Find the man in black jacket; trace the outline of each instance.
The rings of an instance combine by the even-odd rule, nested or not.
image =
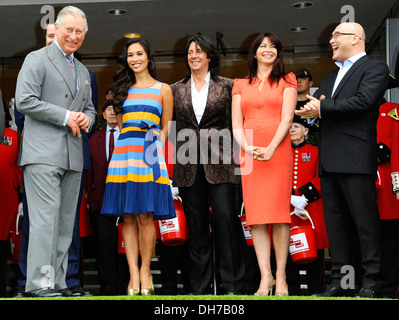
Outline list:
[[[346,276],[351,269],[353,254],[351,247],[353,233],[352,224],[354,223],[359,238],[361,253],[361,265],[364,272],[361,287],[358,294],[361,297],[376,297],[381,289],[380,268],[380,242],[379,217],[376,202],[376,194],[375,179],[377,171],[376,125],[383,96],[388,84],[389,74],[387,65],[383,62],[369,58],[365,52],[365,34],[363,29],[358,23],[344,23],[337,26],[332,35],[330,42],[333,52],[333,59],[340,68],[327,74],[323,79],[319,89],[306,105],[294,113],[308,119],[320,117],[319,134],[319,173],[321,177],[322,196],[332,261],[331,284],[323,296],[340,296],[353,294],[353,286]]]

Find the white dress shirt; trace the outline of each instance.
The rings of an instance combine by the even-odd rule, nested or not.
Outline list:
[[[348,59],[344,62],[338,61],[334,63],[340,68],[340,69],[337,75],[337,77],[334,84],[333,90],[331,95],[332,97],[334,93],[339,84],[344,77],[345,75],[357,60],[366,55],[366,53],[362,52]]]
[[[106,130],[107,130],[106,135],[106,156],[108,160],[109,158],[109,147],[110,131],[112,128],[107,125]],[[114,134],[114,145],[116,145],[116,142],[119,136],[120,132],[119,125],[112,129],[115,129]]]
[[[209,87],[210,73],[209,71],[205,77],[205,84],[198,93],[198,91],[197,90],[192,76],[191,78],[191,87],[192,103],[197,122],[199,124],[201,120],[206,106]]]

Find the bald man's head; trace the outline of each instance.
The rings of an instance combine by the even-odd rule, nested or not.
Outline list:
[[[333,50],[333,60],[343,62],[357,54],[365,51],[365,42],[366,36],[363,28],[360,24],[352,22],[345,22],[337,26],[333,32],[330,44]]]
[[[348,31],[349,32],[354,33],[357,35],[364,41],[366,40],[366,36],[365,32],[363,28],[359,23],[353,22],[344,22],[346,23],[342,23],[337,27],[340,27]]]

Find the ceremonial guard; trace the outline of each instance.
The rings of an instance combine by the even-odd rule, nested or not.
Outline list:
[[[291,202],[293,210],[291,224],[291,228],[298,226],[312,226],[313,221],[318,256],[317,260],[301,265],[294,264],[289,256],[287,267],[287,280],[290,295],[300,295],[300,283],[299,270],[307,269],[307,282],[309,294],[324,292],[325,288],[324,249],[328,247],[328,242],[324,219],[320,187],[320,180],[318,176],[318,148],[308,143],[306,139],[309,131],[308,123],[304,120],[295,115],[290,132],[292,144],[292,151],[294,163],[292,193]]]
[[[18,213],[19,197],[18,193],[22,179],[22,171],[17,162],[19,154],[17,132],[9,128],[5,127],[3,136],[1,137],[0,148],[0,233],[0,297],[6,297],[7,277],[7,262],[9,255],[9,251],[10,245],[9,241],[10,231],[16,229],[16,218]],[[4,110],[0,99],[0,114]]]
[[[385,102],[380,107],[380,114],[377,124],[377,140],[378,172],[376,184],[377,184],[377,203],[381,221],[382,247],[382,268],[383,288],[382,292],[383,296],[394,298],[397,294],[399,289],[399,251],[399,239],[397,235],[399,224],[399,122],[399,104],[395,103]]]

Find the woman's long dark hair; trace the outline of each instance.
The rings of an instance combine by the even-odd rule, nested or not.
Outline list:
[[[114,103],[113,105],[116,112],[122,112],[122,105],[127,96],[129,88],[136,83],[135,74],[129,66],[127,62],[127,51],[130,45],[137,43],[142,45],[147,55],[149,60],[148,65],[148,70],[151,76],[155,79],[157,78],[156,68],[155,64],[154,55],[150,43],[146,40],[142,38],[134,38],[129,40],[124,44],[122,55],[118,59],[118,68],[113,78],[115,86],[113,86],[112,93]]]
[[[252,43],[249,50],[248,64],[249,72],[249,83],[253,82],[257,75],[258,63],[256,58],[255,58],[257,50],[265,37],[276,47],[277,51],[277,57],[273,64],[273,68],[269,76],[269,81],[271,85],[279,82],[281,78],[285,79],[286,74],[284,66],[283,59],[284,58],[282,44],[279,38],[275,34],[271,33],[260,33],[257,37]]]
[[[209,37],[205,36],[201,34],[197,34],[197,35],[190,37],[185,43],[183,51],[184,53],[184,58],[185,64],[187,68],[187,73],[185,78],[183,82],[185,83],[191,78],[191,73],[188,61],[188,51],[191,44],[193,41],[197,45],[204,51],[207,53],[207,56],[210,60],[209,65],[209,69],[211,78],[215,81],[218,79],[218,74],[220,70],[220,56],[218,51]]]

